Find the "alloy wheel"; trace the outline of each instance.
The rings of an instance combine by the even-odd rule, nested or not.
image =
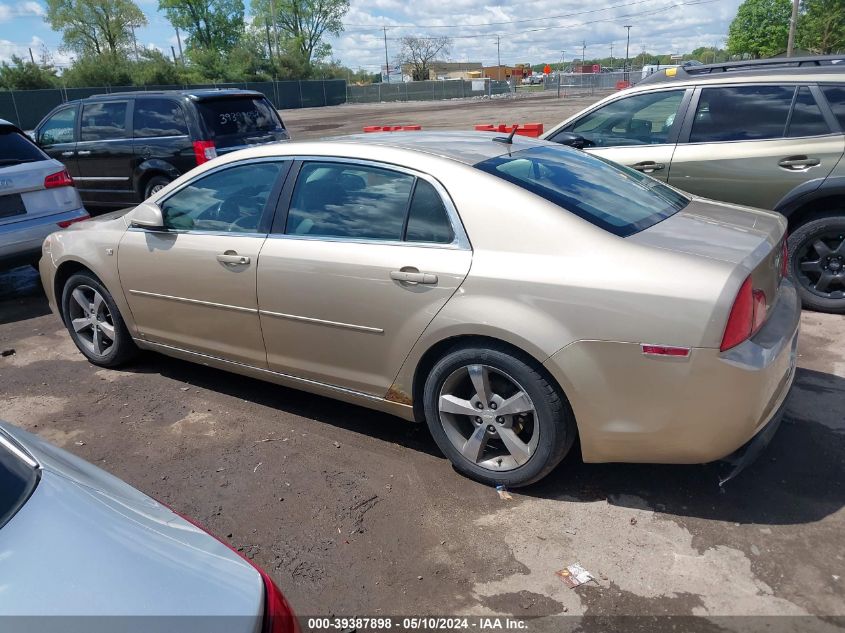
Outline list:
[[[107,355],[115,343],[115,326],[107,303],[101,294],[95,289],[87,285],[80,285],[72,290],[69,306],[69,316],[72,329],[77,340],[93,355],[103,357]]]
[[[537,449],[539,437],[536,408],[524,388],[515,379],[498,369],[484,364],[473,364],[459,368],[449,375],[442,385],[438,399],[439,417],[446,435],[455,448],[469,461],[485,469],[496,471],[507,471],[520,467],[528,461]]]
[[[799,248],[795,258],[796,264],[795,274],[800,283],[809,291],[818,296],[828,299],[840,299],[845,298],[845,234],[840,230],[819,233],[803,243]]]
[[[163,189],[166,185],[164,184],[154,184],[150,189],[150,195],[152,195],[158,192]]]

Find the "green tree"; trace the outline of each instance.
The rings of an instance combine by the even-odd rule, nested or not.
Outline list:
[[[159,10],[163,11],[172,25],[187,32],[190,46],[221,52],[225,51],[236,44],[244,32],[244,0],[159,0]]]
[[[798,21],[797,37],[798,47],[819,54],[828,54],[835,53],[845,50],[845,0],[804,0],[801,7],[802,11]]]
[[[62,82],[69,87],[129,86],[133,84],[132,71],[132,65],[123,53],[103,53],[99,55],[88,55],[78,58],[62,75]]]
[[[787,45],[789,22],[791,15],[791,0],[745,0],[739,7],[736,16],[729,26],[727,45],[730,54],[748,54],[754,57],[769,57],[785,51]]]
[[[146,25],[147,21],[143,13],[132,0],[47,0],[47,9],[45,20],[52,29],[62,33],[64,45],[69,49],[83,55],[107,53],[113,55],[128,49],[133,42],[132,28]]]
[[[54,87],[58,83],[55,69],[50,65],[40,65],[16,56],[12,55],[10,62],[1,62],[0,67],[0,88],[12,90],[19,90],[40,89]]]
[[[307,64],[327,58],[331,53],[330,45],[322,39],[327,35],[339,36],[343,29],[342,19],[349,10],[349,0],[251,0],[251,12],[256,18],[256,26],[263,29],[267,24],[274,42],[279,34],[286,44],[295,46]]]
[[[176,64],[162,52],[156,49],[145,49],[140,52],[140,59],[136,62],[129,62],[129,70],[133,84],[142,86],[155,85],[172,85],[185,83],[183,70],[182,66]]]

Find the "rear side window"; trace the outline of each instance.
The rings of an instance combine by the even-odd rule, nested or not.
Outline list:
[[[840,127],[845,131],[845,85],[841,86],[822,86],[821,89],[839,123]]]
[[[448,214],[441,197],[433,185],[419,178],[415,187],[408,218],[405,239],[409,242],[444,243],[451,243],[455,237]]]
[[[127,136],[126,123],[127,102],[113,102],[88,103],[83,105],[80,132],[80,141],[104,140],[124,138]]]
[[[259,132],[266,132],[281,129],[280,119],[268,101],[263,98],[242,98],[215,99],[197,102],[197,108],[211,136],[211,140],[220,136],[249,134]]]
[[[538,195],[603,229],[620,236],[625,237],[643,230],[683,209],[690,202],[685,196],[658,181],[637,172],[583,152],[555,147],[541,147],[507,154],[478,163],[475,167]]]
[[[48,119],[44,123],[39,130],[38,135],[38,142],[44,145],[51,145],[59,143],[66,143],[74,141],[76,116],[78,109],[77,107],[68,107],[55,113]]]
[[[178,103],[169,99],[150,98],[146,99],[136,99],[133,114],[134,121],[133,134],[135,138],[148,138],[187,135],[188,131],[184,113]]]
[[[38,484],[38,472],[36,468],[26,462],[7,447],[5,438],[0,438],[0,529],[12,518],[28,499]]]
[[[27,138],[15,131],[0,129],[0,167],[18,164],[28,162],[40,161],[48,158],[38,147]]]
[[[690,137],[688,142],[713,142],[759,140],[783,137],[795,90],[793,87],[773,86],[742,86],[740,87],[723,87],[702,89]]]
[[[791,137],[799,137],[828,134],[830,130],[819,106],[816,102],[808,87],[804,86],[799,89],[796,96],[786,136]]]

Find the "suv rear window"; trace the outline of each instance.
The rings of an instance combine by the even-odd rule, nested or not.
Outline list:
[[[6,129],[0,128],[0,167],[14,165],[22,163],[39,161],[49,159],[36,145],[18,132],[7,128]]]
[[[616,235],[625,237],[646,229],[686,207],[690,200],[674,189],[636,171],[579,151],[556,147],[540,147],[507,154],[475,164],[476,168],[501,178],[533,193]]]
[[[26,502],[34,490],[38,482],[38,470],[9,449],[6,444],[9,440],[0,434],[0,529],[6,524]]]
[[[211,140],[217,137],[229,135],[240,135],[277,130],[282,128],[279,117],[268,101],[261,97],[250,98],[246,97],[206,100],[197,102],[197,108],[211,136]]]
[[[843,131],[845,131],[845,85],[837,85],[833,86],[820,86],[827,100]]]

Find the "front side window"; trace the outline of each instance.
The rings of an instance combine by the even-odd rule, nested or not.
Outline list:
[[[127,102],[108,102],[88,103],[83,105],[80,130],[80,141],[86,141],[107,140],[127,137],[126,122]]]
[[[309,162],[302,166],[293,195],[286,225],[286,233],[294,235],[376,240],[401,241],[411,193],[415,180],[414,176],[376,167],[330,162]]]
[[[221,170],[199,178],[175,193],[160,204],[166,229],[233,233],[260,233],[260,224],[270,193],[286,166],[284,161],[243,164]]]
[[[845,131],[845,85],[836,85],[832,86],[822,86],[821,89],[830,107],[838,121],[842,131]]]
[[[170,99],[152,98],[136,99],[133,114],[134,123],[133,128],[133,134],[135,138],[148,138],[187,135],[188,131],[184,113],[178,103]]]
[[[478,163],[475,167],[542,197],[568,211],[611,233],[624,237],[641,231],[682,210],[690,200],[674,189],[636,171],[583,152],[555,147],[540,147],[507,154]]]
[[[783,138],[795,90],[795,87],[773,86],[729,86],[702,89],[691,132],[689,142],[714,142],[760,140]]]
[[[622,146],[660,144],[667,143],[684,94],[684,90],[672,90],[636,95],[614,101],[590,113],[575,123],[568,131],[579,134],[596,146]]]
[[[75,124],[78,107],[74,106],[60,110],[55,113],[43,124],[38,133],[38,143],[44,145],[49,145],[72,142],[75,140]]]

